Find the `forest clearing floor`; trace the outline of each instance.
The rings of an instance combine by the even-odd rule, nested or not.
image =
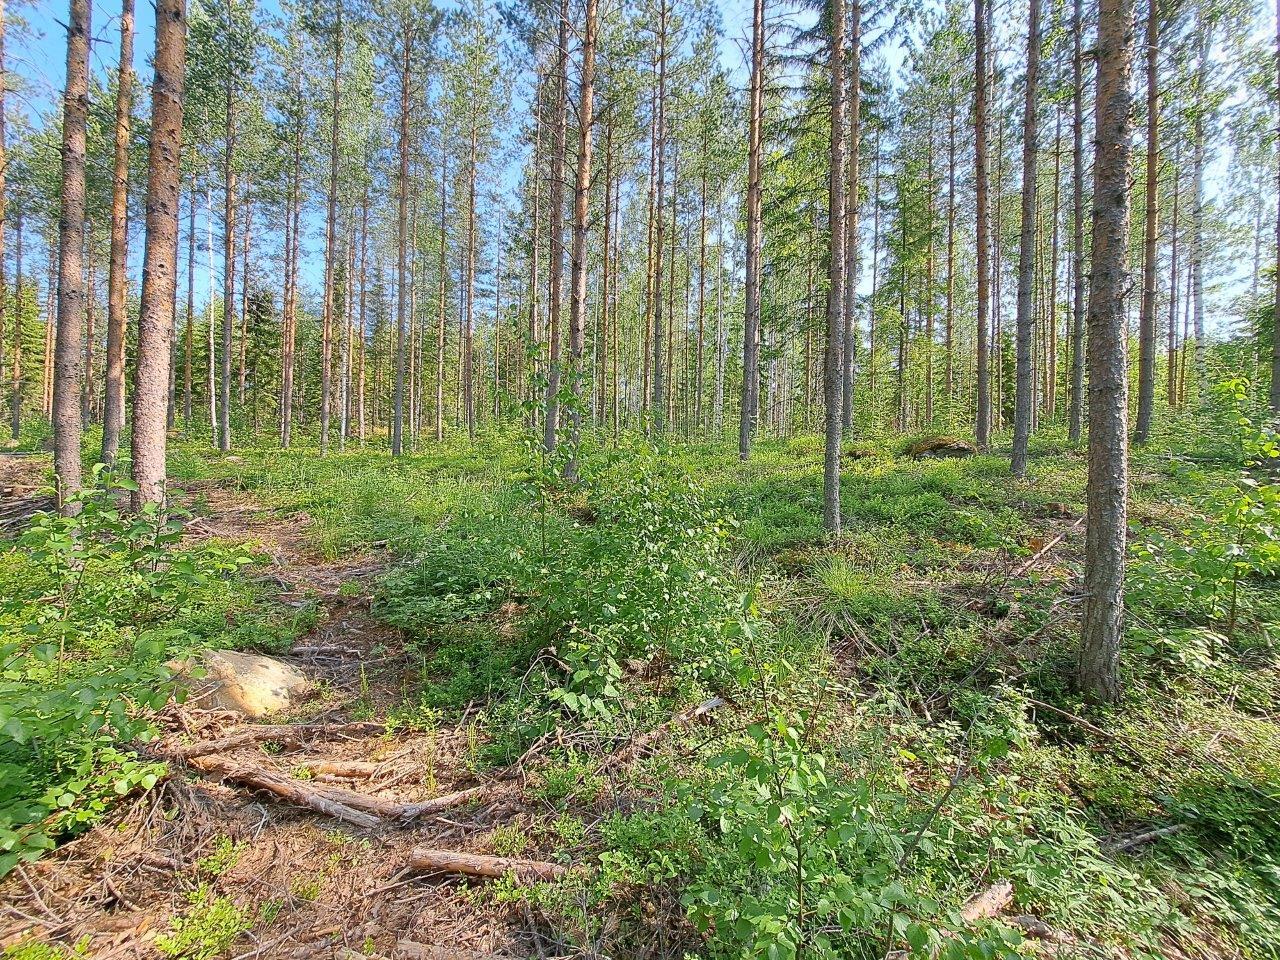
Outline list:
[[[316,625],[280,656],[310,677],[315,690],[296,716],[271,718],[275,724],[253,723],[236,713],[175,704],[160,716],[165,736],[148,751],[161,759],[184,753],[189,761],[216,759],[220,766],[209,775],[176,760],[169,778],[51,856],[17,870],[1,889],[9,922],[0,927],[0,942],[19,942],[32,931],[89,949],[87,955],[102,959],[154,956],[157,937],[171,932],[173,918],[194,914],[201,927],[187,945],[192,956],[226,941],[228,956],[450,958],[539,956],[554,939],[527,911],[486,911],[453,883],[416,874],[410,864],[413,847],[485,853],[495,826],[514,831],[534,815],[519,790],[501,790],[502,779],[474,772],[466,724],[440,726],[387,722],[416,671],[399,631],[379,622],[368,612],[374,580],[388,560],[373,550],[334,560],[318,555],[309,541],[305,514],[276,512],[224,483],[191,481],[181,488],[195,515],[186,528],[188,539],[243,543],[270,562],[250,574],[277,586],[276,602],[292,606],[317,605]],[[295,780],[297,790],[351,791],[382,805],[409,804],[477,787],[482,796],[446,808],[449,815],[380,817],[372,830],[343,822],[235,782],[235,772],[249,770]],[[270,919],[262,930],[243,929],[247,918]]]
[[[184,443],[170,465],[191,515],[173,546],[176,565],[222,562],[172,621],[188,650],[222,646],[279,656],[314,680],[312,692],[288,715],[255,722],[189,702],[164,706],[139,757],[168,767],[60,835],[58,846],[0,878],[3,960],[71,958],[591,958],[888,957],[1241,958],[1280,957],[1280,684],[1271,634],[1280,617],[1280,584],[1267,566],[1277,500],[1240,505],[1251,494],[1232,452],[1166,442],[1135,455],[1125,703],[1105,711],[1082,703],[1071,688],[1084,530],[1084,451],[1054,438],[1037,438],[1029,481],[1011,481],[1002,457],[913,461],[893,439],[850,456],[844,473],[845,534],[834,541],[820,532],[821,446],[810,436],[761,444],[748,465],[717,444],[654,447],[638,439],[585,456],[582,484],[565,488],[522,446],[502,437],[438,446],[394,461],[371,449],[329,455],[249,447],[227,457]],[[117,664],[146,632],[117,610],[106,641],[84,641],[88,664]],[[29,558],[10,551],[0,586],[30,580]]]

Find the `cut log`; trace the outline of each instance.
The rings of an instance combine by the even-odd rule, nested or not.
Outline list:
[[[415,847],[410,854],[409,865],[413,870],[436,872],[454,873],[477,877],[498,878],[511,874],[523,882],[549,881],[562,877],[568,873],[568,867],[554,863],[462,853],[424,847]]]
[[[965,903],[960,912],[965,922],[971,924],[998,916],[1012,903],[1014,894],[1013,885],[1007,881],[1001,881],[993,884],[971,898]]]
[[[327,776],[344,779],[362,779],[367,778],[377,771],[379,764],[365,761],[343,760],[313,760],[304,762],[299,766],[316,776]]]

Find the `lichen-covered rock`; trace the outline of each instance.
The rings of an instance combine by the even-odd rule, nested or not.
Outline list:
[[[273,657],[231,650],[206,650],[194,663],[187,661],[171,665],[179,675],[188,677],[189,702],[204,708],[236,711],[247,717],[258,717],[286,712],[295,707],[312,686],[307,677],[294,666]],[[193,667],[198,667],[202,676],[194,677]]]
[[[946,436],[937,436],[920,440],[909,447],[907,453],[912,459],[930,459],[963,458],[973,456],[976,452],[974,446],[965,441]]]

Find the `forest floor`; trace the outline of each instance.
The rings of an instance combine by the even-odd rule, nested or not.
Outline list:
[[[1274,577],[1211,580],[1207,553],[1246,541],[1241,528],[1216,521],[1240,493],[1230,452],[1189,450],[1173,439],[1136,457],[1126,703],[1094,711],[1070,693],[1083,531],[1083,450],[1041,439],[1028,482],[1010,482],[1000,457],[913,461],[892,440],[850,453],[845,477],[846,536],[832,543],[818,529],[821,463],[816,439],[764,443],[748,466],[716,445],[592,452],[578,490],[548,484],[546,465],[506,439],[446,447],[398,460],[359,450],[328,457],[250,448],[225,457],[182,445],[171,467],[191,512],[182,543],[193,550],[246,546],[258,560],[230,577],[252,583],[201,643],[265,650],[301,668],[315,684],[300,708],[265,725],[188,702],[163,708],[142,756],[168,760],[168,775],[110,807],[95,823],[0,881],[0,938],[6,960],[66,957],[339,958],[895,956],[1264,957],[1280,956],[1280,685],[1271,643],[1280,603]]]

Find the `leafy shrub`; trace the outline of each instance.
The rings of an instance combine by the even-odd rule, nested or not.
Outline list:
[[[208,607],[225,607],[225,577],[252,560],[242,551],[207,545],[189,548],[181,543],[181,524],[150,507],[135,517],[122,514],[117,507],[118,494],[129,485],[97,470],[99,486],[76,495],[76,515],[41,514],[0,561],[4,600],[0,601],[0,873],[52,846],[58,836],[79,830],[95,821],[114,799],[139,787],[150,788],[163,773],[164,766],[139,759],[126,745],[150,737],[149,711],[163,705],[174,690],[164,661],[187,652],[204,639],[191,629]]]
[[[156,939],[156,948],[163,956],[177,960],[211,960],[223,954],[239,936],[252,928],[250,915],[227,897],[214,895],[207,886],[202,885],[189,895],[190,906],[186,913],[171,920],[170,931]]]

